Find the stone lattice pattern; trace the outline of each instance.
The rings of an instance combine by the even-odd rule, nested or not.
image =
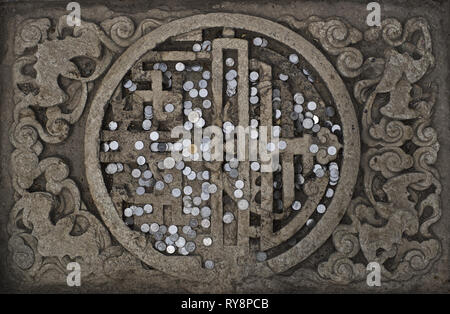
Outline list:
[[[270,285],[292,284],[297,275],[307,277],[315,286],[365,281],[367,262],[378,262],[382,267],[382,281],[404,281],[428,272],[441,253],[441,243],[429,228],[441,217],[439,175],[433,167],[439,148],[436,131],[429,125],[437,92],[437,85],[425,86],[420,83],[435,64],[427,20],[412,18],[402,23],[392,18],[383,20],[382,26],[362,32],[339,17],[324,19],[313,16],[304,21],[285,15],[276,22],[239,14],[213,13],[162,20],[147,17],[136,25],[129,17],[115,17],[97,24],[85,21],[78,27],[67,27],[65,15],[55,22],[46,18],[23,21],[15,36],[14,93],[15,110],[9,139],[15,148],[11,160],[16,202],[11,211],[8,225],[10,266],[16,276],[36,285],[65,280],[67,262],[75,260],[82,264],[84,282],[112,282],[125,278],[153,280],[163,287],[180,279],[186,291],[251,291],[254,280],[264,280]],[[195,250],[189,255],[158,252],[154,236],[140,231],[142,224],[177,225],[179,230],[190,222],[191,216],[183,213],[183,197],[173,197],[170,191],[190,184],[196,196],[201,193],[202,180],[188,181],[179,169],[161,170],[156,165],[169,156],[170,152],[154,152],[149,149],[153,142],[175,143],[169,130],[186,121],[183,102],[190,99],[195,107],[202,107],[203,97],[189,98],[182,85],[188,80],[197,81],[203,72],[174,70],[179,61],[188,66],[199,65],[211,74],[207,89],[212,106],[201,110],[207,125],[222,126],[224,122],[247,126],[253,118],[261,125],[281,126],[280,140],[288,144],[280,153],[281,170],[274,172],[251,171],[249,162],[239,162],[239,179],[244,182],[242,199],[249,201],[248,210],[238,210],[237,204],[241,198],[234,195],[235,180],[223,168],[223,162],[185,162],[196,172],[207,170],[218,191],[202,204],[211,208],[210,228],[196,227]],[[89,208],[83,203],[77,184],[70,176],[68,161],[55,157],[41,157],[44,147],[67,141],[72,127],[87,114],[84,143],[84,162],[89,190],[96,208]],[[144,156],[147,162],[141,170],[150,170],[156,181],[169,172],[174,178],[161,192],[153,188],[154,182],[147,184],[144,195],[137,195],[138,180],[131,175],[138,156]],[[321,125],[315,131],[303,127],[302,120],[291,117],[297,92],[304,97],[303,110],[307,111],[307,103],[313,100],[318,109],[311,110]],[[229,57],[234,58],[238,85],[236,95],[226,95],[225,75],[229,69],[224,60]],[[334,251],[317,263],[314,270],[301,267],[331,237]],[[152,204],[153,213],[135,216],[131,221],[123,216],[124,208]],[[363,41],[385,48],[384,56],[364,55],[357,47]],[[153,107],[152,129],[142,130],[145,106]],[[210,49],[192,52],[192,44],[211,41]],[[257,87],[259,100],[257,105],[249,103],[251,87]],[[105,152],[102,143],[119,142],[119,150]],[[130,92],[122,86],[129,79],[137,84],[137,91]],[[232,212],[235,219],[229,224],[221,222],[224,212]],[[110,174],[106,167],[120,162],[121,172]],[[259,80],[249,81],[249,72],[259,72]],[[201,245],[204,237],[212,237],[212,246]],[[135,141],[143,141],[145,150],[135,150]],[[253,45],[254,38],[264,38],[266,45]],[[157,129],[158,141],[150,141],[149,134]],[[118,130],[108,130],[110,120],[118,123]],[[171,76],[157,67],[162,63],[168,66]],[[296,200],[302,203],[300,211],[290,207]],[[173,112],[164,112],[166,103],[174,104]],[[214,261],[214,269],[205,268],[206,259]],[[299,57],[298,63],[288,59],[293,53]],[[281,110],[281,118],[275,118],[276,109]],[[337,150],[332,155],[327,149],[331,146]],[[320,203],[327,209],[316,211]]]

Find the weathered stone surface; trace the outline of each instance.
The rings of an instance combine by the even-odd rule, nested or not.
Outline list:
[[[65,8],[51,3],[31,8],[31,3],[2,3],[2,18],[1,179],[1,287],[9,291],[71,291],[66,284],[67,264],[74,261],[81,265],[82,282],[81,291],[210,292],[394,291],[399,292],[448,291],[449,210],[446,156],[449,152],[448,103],[448,25],[437,22],[450,11],[431,1],[406,8],[402,2],[383,5],[381,27],[367,27],[365,3],[345,2],[323,6],[299,2],[256,5],[252,3],[186,6],[181,2],[118,7],[113,0],[108,6],[81,2],[81,26],[67,26]],[[253,170],[252,160],[197,161],[184,159],[184,166],[192,169],[193,179],[169,159],[178,139],[170,133],[189,119],[190,106],[184,103],[191,100],[193,108],[200,108],[204,126],[217,125],[221,130],[225,123],[246,127],[257,121],[259,127],[278,125],[281,136],[259,143],[263,148],[280,145],[279,161],[263,161],[262,149],[258,158],[261,169]],[[376,261],[381,267],[381,287],[366,286],[367,265]],[[193,159],[206,145],[192,139],[183,151]],[[183,85],[189,81],[208,96],[191,93]],[[152,230],[154,226],[178,226],[178,233]],[[246,137],[242,147],[252,149],[255,142]],[[217,191],[203,192],[204,183],[215,186]],[[236,71],[236,81],[226,78],[231,68]],[[152,212],[139,213],[146,204],[152,206]],[[211,134],[207,137],[213,142],[220,136]],[[262,127],[257,137],[266,139]],[[181,231],[188,225],[195,233]],[[197,87],[203,76],[206,86]],[[128,79],[137,87],[129,89]],[[183,72],[175,67],[182,62]],[[233,221],[225,222],[232,212]],[[151,138],[155,130],[160,138]],[[259,98],[254,104],[254,90]],[[259,73],[255,81],[251,73]]]

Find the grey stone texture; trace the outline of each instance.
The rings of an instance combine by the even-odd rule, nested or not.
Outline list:
[[[449,152],[448,1],[382,1],[382,26],[366,26],[366,1],[281,1],[276,3],[251,1],[199,2],[168,1],[81,1],[81,26],[67,26],[65,3],[57,1],[0,2],[1,147],[0,190],[0,289],[6,292],[121,292],[180,293],[425,292],[449,292],[449,186],[447,157]],[[193,108],[202,108],[203,99],[210,99],[212,106],[201,110],[206,124],[222,127],[225,122],[246,126],[255,118],[261,127],[276,125],[282,129],[279,140],[286,144],[274,165],[277,171],[252,171],[250,161],[241,161],[224,171],[225,161],[198,162],[184,161],[198,176],[192,181],[168,159],[172,153],[150,150],[151,143],[176,143],[170,131],[188,120],[182,103],[191,99]],[[194,97],[182,89],[185,81],[200,81],[203,71],[210,71],[206,97]],[[68,262],[80,263],[82,287],[67,287]],[[366,283],[369,262],[377,262],[381,268],[381,287],[369,287]],[[224,60],[233,57],[237,83],[234,95],[225,76],[231,67]],[[207,192],[199,205],[192,205],[201,194],[204,181],[217,187],[217,193]],[[292,114],[298,92],[304,97],[302,113]],[[259,100],[255,106],[250,99],[250,87],[257,88]],[[243,181],[242,196],[234,191],[237,179]],[[186,148],[192,155],[201,148],[194,142]],[[123,86],[128,79],[138,86],[135,91]],[[142,130],[144,118],[153,122],[150,130]],[[249,79],[250,71],[260,74],[256,83]],[[180,61],[188,68],[177,72],[175,65]],[[119,149],[103,149],[114,140]],[[159,140],[151,140],[149,134],[157,130]],[[210,207],[195,216],[195,207]],[[204,44],[200,52],[192,48],[194,43]],[[298,63],[288,60],[291,54],[298,55]],[[140,169],[138,178],[132,177],[132,169]],[[271,166],[271,162],[261,162],[262,170]],[[135,142],[142,141],[144,149],[136,149]],[[117,122],[117,129],[109,129],[110,121]],[[209,179],[202,178],[201,172],[209,170]],[[139,166],[135,160],[145,157],[145,163]],[[152,178],[144,177],[144,170],[151,171]],[[165,181],[162,191],[153,187]],[[243,147],[253,147],[248,137]],[[182,188],[192,186],[192,196]],[[171,103],[174,111],[163,109]],[[144,109],[152,105],[151,115]],[[174,188],[182,191],[178,198]],[[127,218],[126,209],[134,213]]]

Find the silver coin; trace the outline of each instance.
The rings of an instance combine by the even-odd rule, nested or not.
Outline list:
[[[208,96],[208,92],[207,89],[203,88],[199,90],[199,96],[202,98],[204,98]]]
[[[214,184],[210,184],[208,187],[208,192],[211,194],[213,194],[217,192],[217,186]]]
[[[108,143],[103,143],[102,146],[102,148],[104,152],[108,152],[110,148]]]
[[[214,262],[211,260],[206,260],[204,264],[205,268],[208,269],[214,269]]]
[[[132,86],[128,89],[131,93],[132,92],[136,91],[137,87],[137,85],[136,84],[132,84]]]
[[[203,108],[208,109],[210,108],[212,104],[210,100],[209,99],[205,99],[202,104]]]
[[[227,87],[230,89],[235,89],[237,86],[237,81],[236,79],[232,79],[232,80],[227,81]]]
[[[152,213],[153,212],[153,208],[151,204],[145,204],[143,208],[144,212],[148,214]]]
[[[268,43],[268,42],[264,37],[262,40],[261,47],[267,47]]]
[[[309,118],[305,118],[302,123],[303,127],[306,129],[310,129],[312,128],[314,124],[313,120]]]
[[[234,219],[234,215],[230,212],[226,212],[223,216],[223,222],[227,224],[230,224]]]
[[[238,198],[242,198],[243,196],[243,191],[239,189],[236,189],[234,192],[234,197]]]
[[[311,146],[310,144],[309,150],[311,153],[316,154],[319,150],[319,149],[318,145],[314,144],[312,144]]]
[[[198,226],[198,220],[194,218],[192,218],[191,220],[190,218],[189,225],[191,228],[194,228]],[[194,231],[193,229],[192,231]]]
[[[178,170],[183,170],[185,166],[184,162],[182,161],[180,161],[176,163],[175,168]]]
[[[281,150],[283,150],[287,148],[287,143],[284,141],[279,141],[278,144],[278,148]]]
[[[253,44],[256,46],[261,46],[263,41],[262,38],[258,37],[255,37],[253,40]]]
[[[203,207],[202,206],[201,212],[201,216],[204,218],[210,217],[211,215],[211,208],[207,206]]]
[[[144,143],[141,141],[136,141],[135,144],[135,149],[138,150],[142,150],[144,147]]]
[[[237,169],[231,169],[229,173],[230,177],[233,178],[237,178],[239,175],[239,173]]]
[[[182,230],[184,234],[188,234],[192,229],[190,226],[186,225],[182,227]]]
[[[165,186],[164,183],[165,182],[159,181],[158,180],[155,184],[155,189],[159,191],[163,190]]]
[[[192,71],[197,72],[201,71],[203,68],[202,66],[198,65],[194,65],[191,67]]]
[[[329,146],[327,149],[327,153],[332,156],[336,155],[337,151],[336,147],[332,146]]]
[[[111,164],[108,164],[105,170],[106,173],[109,174],[114,174],[116,173],[118,169],[117,164],[113,163],[109,163]]]
[[[152,223],[150,226],[150,231],[154,232],[155,234],[159,229],[159,225],[156,223]]]
[[[188,238],[191,239],[195,239],[197,235],[196,231],[194,230],[190,230],[187,235]],[[198,226],[198,221],[197,224],[196,226]],[[195,221],[197,221],[196,219]]]
[[[324,170],[322,169],[317,169],[319,170],[315,171],[316,176],[319,177],[319,178],[324,176],[325,174]]]
[[[208,80],[211,78],[211,74],[210,71],[204,71],[202,74],[203,79]]]
[[[176,242],[179,238],[179,235],[176,233],[172,234],[170,234],[169,237],[172,242]]]
[[[209,219],[202,219],[201,224],[202,227],[206,229],[210,227],[211,224]]]
[[[176,234],[178,231],[178,227],[175,225],[170,225],[168,228],[168,232],[171,234]]]
[[[159,138],[159,133],[155,131],[154,131],[150,133],[149,138],[153,141],[157,141]]]
[[[241,210],[245,210],[248,209],[249,205],[248,201],[244,199],[240,199],[242,200],[239,200],[237,204],[239,209]]]
[[[119,147],[119,145],[117,141],[111,141],[109,144],[110,149],[114,151],[118,149]]]
[[[156,249],[159,251],[165,251],[166,249],[166,245],[165,243],[161,241],[157,241],[155,244]]]
[[[296,54],[293,54],[289,55],[289,61],[294,64],[297,64],[299,62],[299,58]]]
[[[186,195],[191,195],[193,190],[191,186],[185,186],[183,190],[183,193]]]
[[[194,88],[189,91],[189,96],[192,98],[196,98],[198,95],[199,94],[197,89]]]
[[[277,120],[281,118],[281,113],[282,115],[281,110],[277,109],[275,112],[275,117]]]
[[[191,214],[191,208],[189,207],[183,207],[183,213],[187,215],[190,214]]]
[[[173,245],[174,243],[170,238],[170,236],[167,236],[164,240],[164,242],[168,245]]]
[[[173,254],[175,251],[176,250],[174,246],[172,245],[168,245],[166,249],[166,252],[170,254]]]
[[[192,89],[194,88],[194,83],[191,81],[186,81],[183,85],[183,87],[184,91],[188,92]]]
[[[303,107],[301,105],[297,104],[298,105],[294,105],[294,112],[298,113],[298,114],[302,112],[303,111]]]
[[[127,80],[123,85],[124,87],[128,89],[132,86],[133,82],[131,80]]]
[[[206,201],[210,199],[210,194],[208,193],[201,193],[201,194],[200,196],[203,201]]]
[[[199,81],[198,84],[199,88],[202,89],[206,89],[208,85],[207,81],[204,79],[203,79]]]
[[[292,205],[292,209],[296,211],[300,210],[301,208],[301,202],[299,201],[294,201]]]
[[[287,81],[289,77],[288,75],[282,73],[279,75],[279,79],[282,81]]]
[[[237,180],[235,183],[235,187],[238,189],[242,189],[244,186],[244,181],[240,180]]]
[[[312,101],[311,101],[309,102],[308,102],[307,106],[308,110],[313,111],[317,109],[317,105],[316,102]]]
[[[256,258],[258,262],[264,262],[267,258],[267,253],[263,252],[259,252],[256,254]]]
[[[191,241],[187,241],[189,242],[186,242],[185,247],[187,251],[191,253],[195,251],[196,247],[195,243]]]
[[[142,207],[135,207],[133,212],[134,214],[134,215],[138,216],[142,216],[144,212]]]
[[[146,130],[147,131],[151,129],[152,124],[151,120],[147,119],[146,119],[142,122],[142,126],[143,130]]]
[[[208,247],[212,245],[212,238],[210,237],[205,237],[202,242],[203,242],[203,245]]]
[[[317,212],[321,214],[323,214],[326,210],[326,208],[324,204],[319,204],[317,207]]]
[[[172,196],[176,197],[177,198],[181,196],[181,190],[177,188],[174,188],[172,191]]]
[[[145,179],[149,179],[152,178],[153,175],[151,171],[149,170],[145,170],[142,174]],[[132,171],[136,170],[140,170],[138,169],[135,169]]]
[[[116,130],[118,126],[117,122],[113,121],[112,121],[110,122],[109,122],[108,126],[111,131],[112,131]]]
[[[230,67],[234,66],[234,59],[232,58],[227,58],[225,61],[226,66]]]
[[[174,111],[174,105],[170,103],[169,103],[167,104],[166,104],[164,108],[165,112],[166,112],[170,113]]]
[[[251,166],[251,170],[255,171],[259,171],[260,167],[260,164],[257,162],[252,162],[250,166]]]
[[[177,237],[179,238],[175,241],[175,245],[180,248],[185,246],[186,242],[185,238],[181,237]]]
[[[172,157],[168,157],[166,158],[165,158],[163,162],[165,170],[166,169],[172,169],[175,165],[175,159]]]
[[[334,190],[330,188],[328,188],[325,195],[328,199],[329,198],[333,197],[334,193]]]
[[[167,231],[167,226],[163,225],[160,225],[159,228],[158,232],[160,232],[163,236]]]
[[[259,101],[259,97],[257,96],[252,96],[249,98],[249,102],[254,105],[255,103],[256,105]]]
[[[192,171],[187,175],[187,179],[191,181],[195,180],[196,178],[196,173]]]
[[[333,117],[335,114],[335,109],[333,107],[329,106],[328,105],[325,109],[326,115],[329,117]]]
[[[145,233],[149,232],[150,228],[150,226],[148,224],[144,223],[143,225],[142,223],[140,230],[141,228],[141,231]]]
[[[193,201],[194,205],[199,206],[201,204],[202,200],[200,197],[197,196],[193,198]]]
[[[259,78],[259,73],[255,71],[252,71],[249,75],[249,77],[250,81],[254,82],[258,80]]]
[[[138,156],[136,160],[137,164],[141,166],[145,164],[146,160],[144,156]]]
[[[131,208],[126,208],[124,211],[124,216],[127,217],[131,217],[133,214],[133,212]]]
[[[200,209],[197,207],[193,207],[191,210],[191,215],[194,216],[198,216],[200,212]]]

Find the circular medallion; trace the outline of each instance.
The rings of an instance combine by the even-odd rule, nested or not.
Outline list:
[[[308,257],[326,241],[341,219],[349,203],[356,180],[360,155],[359,130],[351,99],[339,75],[319,50],[301,36],[281,25],[258,17],[237,14],[213,13],[180,19],[158,27],[134,43],[116,60],[103,80],[90,108],[85,134],[85,163],[90,191],[101,216],[111,233],[125,248],[151,267],[182,278],[208,281],[214,278],[238,278],[253,265],[265,265],[275,272],[286,271]]]

